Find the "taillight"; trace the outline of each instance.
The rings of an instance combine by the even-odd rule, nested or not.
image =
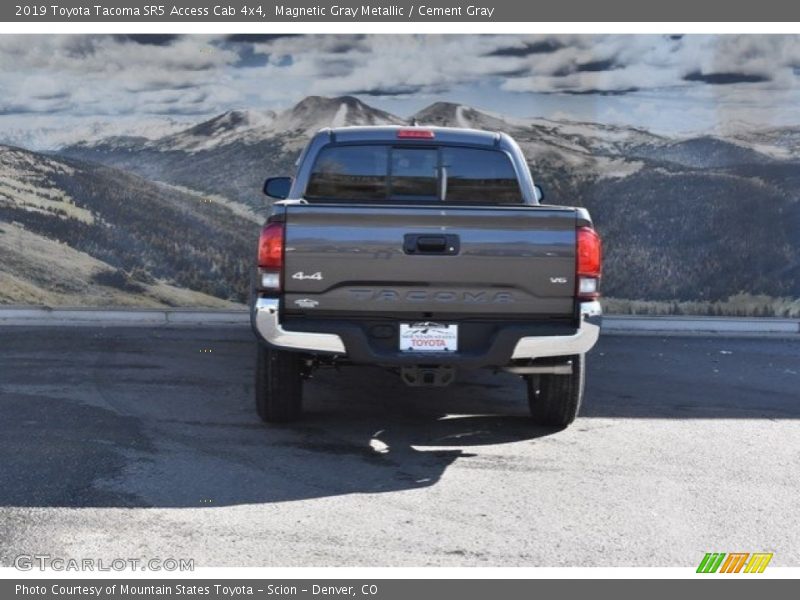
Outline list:
[[[397,138],[404,139],[431,139],[435,138],[435,134],[432,130],[422,129],[399,129],[397,132]]]
[[[267,224],[262,230],[259,241],[258,265],[263,268],[278,269],[282,268],[283,262],[283,239],[284,227],[282,222],[273,222]]]
[[[579,299],[596,299],[599,295],[599,280],[601,276],[602,264],[602,245],[600,237],[594,229],[585,226],[577,228],[576,268],[577,280],[577,295]]]
[[[259,240],[258,251],[258,261],[260,284],[260,288],[271,291],[278,291],[280,287],[281,273],[283,266],[284,240],[284,224],[280,222],[273,222],[267,224],[262,230]]]

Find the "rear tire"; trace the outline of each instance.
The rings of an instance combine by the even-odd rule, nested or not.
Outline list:
[[[529,406],[532,419],[538,425],[565,428],[575,420],[581,407],[585,384],[585,355],[576,355],[568,357],[572,362],[572,374],[568,375],[547,374],[537,375],[531,375],[526,378]]]
[[[257,359],[255,374],[255,398],[257,412],[262,421],[275,423],[295,421],[302,416],[302,358],[300,354],[271,349],[258,342]]]

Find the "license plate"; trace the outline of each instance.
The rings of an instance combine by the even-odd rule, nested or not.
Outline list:
[[[406,323],[400,324],[399,349],[404,352],[456,352],[458,347],[458,326],[454,324],[445,324],[425,322],[418,323]]]

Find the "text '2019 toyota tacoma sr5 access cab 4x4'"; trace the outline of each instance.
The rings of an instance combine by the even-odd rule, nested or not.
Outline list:
[[[453,382],[459,369],[487,368],[518,374],[525,379],[532,418],[536,424],[565,427],[575,419],[581,405],[585,375],[585,354],[599,338],[601,311],[597,298],[601,269],[601,242],[585,209],[540,204],[541,193],[517,144],[505,134],[473,130],[412,127],[358,127],[321,130],[298,158],[295,178],[268,178],[263,191],[276,200],[260,236],[251,305],[252,325],[259,339],[255,388],[257,412],[265,422],[291,421],[301,415],[303,380],[322,365],[377,365],[396,370],[404,382],[412,386],[442,386]]]

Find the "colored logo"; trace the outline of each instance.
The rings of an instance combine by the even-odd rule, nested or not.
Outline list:
[[[773,556],[773,553],[706,553],[704,557],[701,561],[696,571],[698,573],[763,573]]]

